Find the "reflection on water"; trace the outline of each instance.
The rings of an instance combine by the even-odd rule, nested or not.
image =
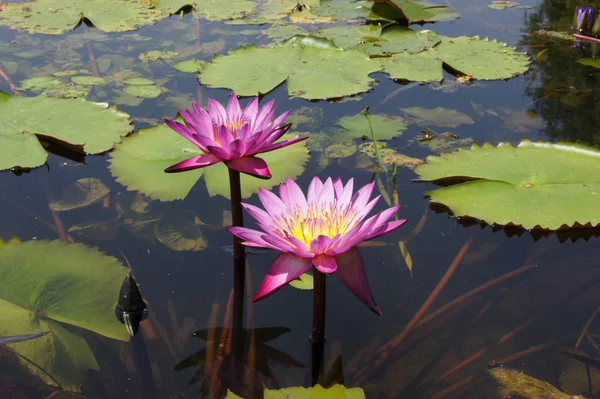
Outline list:
[[[595,231],[544,233],[494,228],[465,220],[457,220],[429,206],[423,194],[434,186],[414,183],[412,169],[399,167],[392,185],[392,168],[380,176],[382,193],[403,204],[398,216],[410,220],[400,232],[362,247],[373,293],[384,314],[378,319],[335,280],[330,278],[327,309],[327,341],[316,378],[322,386],[360,387],[369,398],[496,398],[519,394],[532,399],[556,395],[592,397],[600,392],[600,321],[597,317],[600,273],[596,265],[600,252]],[[240,321],[233,323],[231,238],[223,229],[230,203],[221,197],[210,197],[201,180],[182,201],[158,202],[127,192],[107,170],[107,156],[84,157],[50,143],[45,147],[51,154],[47,166],[19,175],[8,172],[0,174],[0,234],[5,241],[16,235],[23,241],[62,238],[96,247],[130,265],[148,306],[148,316],[131,342],[104,338],[62,319],[55,322],[66,339],[79,338],[94,354],[89,358],[68,353],[57,361],[77,375],[78,386],[88,398],[163,398],[226,397],[229,391],[241,396],[260,397],[264,389],[310,386],[314,381],[314,354],[309,341],[312,293],[286,287],[258,305],[246,298]],[[403,134],[387,143],[394,150],[413,159],[477,142],[519,141],[522,137],[570,140],[599,144],[599,70],[576,62],[579,58],[592,58],[597,50],[536,32],[570,30],[575,2],[543,0],[530,9],[489,10],[486,1],[464,1],[452,5],[463,12],[463,19],[434,27],[444,34],[486,34],[525,48],[534,60],[530,73],[507,82],[458,83],[450,78],[441,85],[399,85],[375,73],[380,82],[372,92],[337,103],[289,100],[282,86],[262,100],[276,99],[281,110],[305,108],[294,117],[297,130],[311,133],[311,159],[298,183],[306,188],[313,175],[353,178],[362,186],[372,179],[373,159],[356,149],[350,156],[327,158],[324,151],[338,132],[332,127],[340,117],[355,115],[369,105],[371,112],[406,117],[411,123]],[[137,128],[151,125],[164,116],[173,117],[175,108],[210,97],[225,101],[228,91],[199,87],[193,74],[182,75],[165,62],[142,63],[137,55],[155,49],[174,50],[202,59],[257,40],[258,33],[222,24],[198,22],[188,15],[127,34],[103,34],[81,27],[71,34],[51,38],[0,30],[0,64],[16,85],[31,75],[45,75],[56,70],[91,68],[88,60],[93,56],[102,75],[110,78],[113,86],[90,88],[90,100],[115,102],[132,116]],[[0,337],[0,398],[48,397],[61,384],[43,364],[32,365],[15,347],[46,338],[19,331]],[[176,215],[203,238],[199,251],[181,251],[157,238],[156,226],[163,215]],[[77,182],[92,177],[102,184],[104,194],[81,207],[58,209],[54,205],[80,201],[74,194],[62,199],[61,193]],[[253,294],[276,254],[264,251],[248,252],[246,294]],[[124,79],[140,75],[154,79],[164,92],[158,98],[142,100],[122,93]],[[399,109],[412,107],[453,109],[454,119],[444,125],[414,120]],[[493,363],[505,365],[497,375],[486,367]],[[0,320],[8,317],[7,303],[0,303]],[[47,320],[47,313],[34,311],[35,320]],[[190,236],[171,230],[177,240]],[[0,90],[10,91],[9,83],[1,81]],[[49,287],[66,288],[55,280]]]

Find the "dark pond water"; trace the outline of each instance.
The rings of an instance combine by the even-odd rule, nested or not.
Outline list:
[[[399,217],[408,219],[407,225],[361,250],[367,264],[370,284],[384,316],[376,317],[334,278],[328,279],[326,364],[334,364],[328,377],[349,387],[361,387],[368,398],[500,398],[498,383],[489,376],[485,367],[494,361],[552,383],[567,392],[590,395],[586,366],[560,353],[579,347],[579,353],[599,358],[600,319],[591,323],[582,339],[581,330],[598,306],[599,248],[597,237],[553,234],[532,236],[528,231],[494,229],[459,220],[431,207],[424,193],[435,186],[411,181],[416,175],[406,167],[397,168],[396,187],[401,207]],[[519,142],[521,138],[579,140],[593,145],[600,142],[598,73],[592,68],[577,64],[574,60],[594,50],[575,48],[572,43],[535,34],[539,30],[569,31],[576,2],[553,0],[523,3],[534,8],[490,9],[486,0],[464,0],[447,2],[462,13],[459,20],[426,26],[446,35],[489,36],[518,47],[534,59],[529,73],[508,81],[459,84],[451,76],[441,85],[401,85],[378,73],[374,90],[342,102],[314,102],[288,98],[283,85],[265,96],[263,101],[275,99],[280,110],[306,108],[322,110],[322,118],[330,122],[370,107],[370,112],[404,116],[400,107],[448,108],[469,115],[475,122],[452,128],[429,127],[437,132],[450,131],[463,139],[470,138],[477,143]],[[97,359],[99,371],[78,370],[85,375],[82,390],[90,398],[194,398],[210,393],[214,364],[204,365],[220,350],[191,335],[193,331],[231,324],[228,302],[232,287],[231,236],[220,227],[203,230],[209,246],[203,251],[173,251],[154,239],[143,239],[122,228],[110,239],[95,239],[72,233],[74,239],[121,259],[126,255],[151,313],[132,343],[121,343],[83,332]],[[178,108],[210,97],[225,102],[230,91],[199,86],[194,74],[179,73],[164,61],[142,65],[136,55],[152,49],[181,51],[200,44],[205,50],[193,56],[208,60],[210,55],[266,39],[243,31],[260,27],[235,27],[186,17],[173,17],[135,32],[92,36],[88,46],[82,35],[91,31],[84,26],[62,36],[31,35],[0,29],[0,63],[6,71],[16,61],[20,67],[9,75],[14,82],[60,69],[91,69],[90,56],[120,55],[123,70],[142,71],[142,75],[159,81],[168,92],[138,104],[109,90],[93,89],[87,99],[115,103],[132,117],[137,128],[147,127],[164,117],[174,117]],[[111,202],[56,214],[66,229],[76,224],[112,219],[118,196],[133,199],[136,195],[117,182],[107,168],[109,155],[87,156],[84,163],[53,154],[46,165],[21,175],[0,172],[0,235],[5,239],[59,239],[48,203],[79,178],[98,177],[111,191]],[[269,373],[280,387],[305,386],[310,383],[312,293],[286,287],[268,299],[254,304],[246,301],[245,328],[255,332],[250,351],[260,372]],[[230,202],[221,196],[210,197],[201,179],[183,201],[151,202],[154,211],[198,216],[206,224],[220,225]],[[304,172],[296,181],[305,188],[313,176],[354,178],[359,186],[372,180],[372,169],[358,169],[356,155],[321,166],[316,149]],[[15,372],[14,356],[0,356],[0,398],[46,397],[50,390]],[[416,139],[425,127],[412,122],[402,136],[388,143],[407,156],[423,158],[436,152]],[[276,254],[268,252],[251,252],[248,257],[247,293],[255,292]],[[441,288],[425,313],[426,321],[395,341],[437,287]],[[260,342],[266,327],[288,332],[269,342]],[[589,372],[594,393],[600,390],[600,372],[592,367]],[[412,261],[411,274],[397,242],[404,241]],[[468,251],[453,273],[446,273],[461,249]],[[389,193],[393,190],[390,172],[380,175]],[[187,367],[176,372],[175,365],[195,354]],[[9,84],[0,79],[0,90],[10,92]],[[0,284],[11,284],[0,270]],[[34,54],[32,58],[23,58],[23,50]],[[218,342],[220,330],[211,330]],[[255,195],[247,201],[258,203]]]

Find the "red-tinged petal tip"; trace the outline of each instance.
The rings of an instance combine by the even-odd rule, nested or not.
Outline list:
[[[376,304],[369,286],[364,263],[362,256],[357,248],[353,248],[344,253],[334,257],[337,263],[337,275],[341,282],[345,286],[359,299],[376,314],[383,315],[380,309]]]
[[[210,154],[204,154],[202,155],[193,157],[185,160],[169,167],[164,170],[167,173],[174,173],[183,172],[196,169],[201,168],[220,162],[218,158]]]
[[[230,168],[237,171],[244,173],[263,179],[270,179],[272,176],[265,161],[260,158],[252,156],[244,156],[246,157],[237,158],[226,162],[226,165]]]
[[[252,299],[253,301],[257,301],[271,294],[286,284],[302,275],[312,267],[311,259],[300,258],[290,253],[283,253],[276,258],[271,267],[261,286]]]

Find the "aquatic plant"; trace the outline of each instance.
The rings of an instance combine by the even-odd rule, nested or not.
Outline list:
[[[274,143],[290,128],[291,124],[281,125],[291,111],[287,111],[274,119],[276,108],[273,100],[269,102],[259,109],[258,104],[258,97],[253,100],[242,110],[236,95],[232,92],[226,109],[214,99],[208,99],[208,113],[196,103],[192,103],[193,110],[178,110],[186,125],[176,121],[165,119],[165,123],[174,130],[202,150],[204,154],[191,157],[167,168],[165,172],[181,172],[205,167],[216,163],[223,162],[231,169],[261,178],[270,178],[271,174],[265,161],[255,155],[259,153],[267,152],[293,144],[306,139],[306,137],[301,137]]]
[[[261,286],[253,298],[255,301],[265,297],[315,266],[315,288],[322,273],[327,274],[336,273],[344,285],[372,310],[377,314],[381,314],[369,288],[363,259],[356,246],[363,242],[393,231],[405,223],[405,219],[388,222],[400,207],[393,206],[365,220],[366,216],[378,201],[379,196],[369,202],[375,183],[370,183],[359,190],[353,195],[353,179],[349,180],[345,186],[339,178],[334,181],[329,177],[324,183],[316,176],[309,185],[307,197],[293,180],[289,179],[279,187],[280,197],[267,190],[261,189],[258,194],[265,210],[249,204],[243,204],[244,208],[257,220],[262,231],[241,227],[228,227],[230,232],[243,240],[243,244],[247,246],[273,249],[283,252],[274,262]]]

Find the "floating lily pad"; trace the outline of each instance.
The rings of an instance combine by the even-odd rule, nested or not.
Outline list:
[[[213,21],[236,19],[245,17],[246,15],[253,14],[256,10],[253,2],[249,0],[230,0],[226,1],[216,0],[203,0],[196,8],[194,14]]]
[[[344,20],[349,21],[359,19],[366,19],[371,12],[372,2],[361,0],[356,1],[338,0],[320,0],[319,4],[311,6],[311,12],[317,15],[327,17],[336,20]]]
[[[104,185],[100,179],[91,177],[80,179],[63,190],[62,197],[60,200],[49,202],[49,208],[55,211],[64,211],[83,208],[103,200],[109,195],[110,189]]]
[[[43,76],[25,79],[24,79],[16,89],[20,91],[25,91],[29,90],[33,91],[42,90],[60,85],[63,83],[61,80],[53,76]]]
[[[106,84],[106,80],[101,77],[91,76],[73,76],[71,79],[75,84],[89,86],[101,86]]]
[[[166,60],[174,58],[178,56],[178,52],[168,51],[164,51],[166,52],[156,50],[152,50],[145,53],[140,54],[138,58],[143,61],[147,61]]]
[[[340,26],[335,26],[318,29],[314,34],[315,36],[324,37],[333,41],[335,45],[341,48],[345,48],[357,46],[362,42],[367,40],[370,41],[375,41],[381,34],[381,27],[377,25],[338,25]]]
[[[269,92],[285,81],[288,93],[291,97],[299,97],[309,99],[322,99],[342,97],[370,90],[374,80],[367,75],[380,70],[381,66],[361,51],[352,49],[344,51],[334,45],[331,41],[321,38],[297,35],[282,43],[268,48],[259,48],[252,46],[240,48],[226,55],[213,58],[212,62],[205,65],[199,76],[200,82],[211,87],[220,87],[233,89],[238,95],[251,96]]]
[[[122,144],[116,146],[115,150],[110,153],[109,168],[116,180],[130,190],[139,191],[152,199],[167,201],[185,198],[202,174],[204,169],[198,169],[182,173],[168,174],[163,171],[168,167],[191,156],[203,154],[198,148],[164,124],[161,124],[150,128],[140,129],[138,133],[125,138]]]
[[[43,93],[49,97],[62,98],[68,99],[71,98],[85,98],[90,94],[91,88],[90,86],[86,86],[78,85],[71,83],[62,83],[62,84],[45,89]]]
[[[45,163],[47,156],[36,135],[44,136],[71,146],[90,154],[100,153],[110,149],[133,129],[128,115],[105,103],[88,102],[82,99],[63,99],[51,98],[43,94],[36,97],[0,96],[0,118],[3,122],[0,126],[0,170],[9,169],[14,167],[31,168],[39,166]]]
[[[415,167],[424,163],[424,161],[420,159],[407,156],[399,153],[395,150],[389,147],[388,143],[382,142],[377,142],[377,147],[383,164],[388,165],[394,165],[406,167],[412,169]],[[361,153],[366,155],[371,158],[376,159],[377,157],[373,141],[359,144],[358,149]],[[369,164],[367,168],[370,169],[373,167]]]
[[[155,83],[154,81],[146,78],[134,77],[136,78],[129,78],[124,80],[123,82],[127,85],[138,85],[142,86],[147,85],[154,85]]]
[[[404,80],[422,82],[440,82],[443,78],[443,61],[430,55],[429,51],[424,51],[417,54],[404,53],[394,54],[391,57],[378,59],[384,68],[384,72],[388,73],[392,79]]]
[[[369,115],[369,121],[364,114],[359,114],[352,116],[345,116],[338,120],[337,124],[344,127],[344,133],[356,138],[364,138],[371,139],[371,126],[376,140],[386,140],[391,139],[400,135],[407,129],[407,125],[405,119],[399,116],[391,116],[384,114],[377,114]]]
[[[435,126],[455,128],[463,124],[475,124],[474,120],[469,116],[463,113],[450,109],[439,107],[430,109],[419,107],[410,107],[406,108],[401,108],[402,111],[415,118],[417,123],[422,126],[434,125]]]
[[[314,287],[314,279],[312,275],[308,273],[304,273],[297,279],[290,281],[289,285],[295,288],[302,290],[312,290]]]
[[[460,14],[455,10],[449,8],[443,5],[428,3],[429,2],[410,0],[376,0],[368,19],[373,20],[383,20],[392,21],[405,20],[411,23],[422,23],[447,21],[459,18]]]
[[[475,145],[469,150],[463,150],[426,159],[427,163],[415,169],[421,180],[439,182],[466,181],[465,183],[453,185],[428,192],[432,202],[444,204],[457,216],[468,216],[491,224],[520,226],[526,229],[545,229],[554,230],[578,227],[597,227],[600,221],[596,206],[600,198],[600,151],[591,147],[566,143],[554,144],[524,140],[516,147],[502,142],[497,148],[488,143],[480,147]]]
[[[162,93],[161,88],[155,85],[127,85],[124,90],[124,92],[132,96],[143,98],[156,98]]]
[[[335,384],[327,388],[322,387],[322,386],[318,384],[313,387],[306,388],[304,387],[291,387],[279,389],[265,389],[264,394],[264,399],[310,399],[314,398],[323,399],[365,399],[366,397],[364,391],[360,388],[347,388],[344,386],[339,384]],[[228,390],[227,399],[238,399],[239,397]]]
[[[419,53],[424,50],[434,47],[441,42],[440,35],[433,31],[429,30],[418,31],[405,27],[394,26],[383,31],[381,35],[371,40],[368,40],[358,46],[358,48],[363,49],[371,55],[380,55],[400,53]]]
[[[155,225],[155,235],[158,240],[170,249],[177,251],[201,251],[207,248],[207,241],[199,227],[188,218],[173,214],[169,214],[162,217],[159,222]]]
[[[37,0],[32,2],[18,3],[7,3],[7,9],[0,14],[0,24],[13,29],[24,30],[30,33],[59,34],[72,30],[81,23],[83,19],[89,20],[96,28],[108,32],[117,32],[134,30],[143,25],[152,24],[169,15],[136,1],[108,0],[97,1],[81,0],[71,0],[63,2],[56,2],[56,0]]]
[[[325,155],[329,158],[345,158],[353,155],[357,150],[357,146],[355,142],[349,141],[333,144],[329,146],[325,149]]]
[[[47,375],[54,377],[64,389],[79,390],[88,369],[99,370],[98,364],[90,348],[76,327],[89,330],[110,338],[127,341],[129,337],[126,328],[114,317],[114,308],[123,279],[129,270],[121,265],[116,259],[81,244],[70,244],[57,240],[53,241],[29,241],[18,244],[0,243],[0,268],[3,278],[3,284],[0,293],[0,336],[21,335],[49,331],[45,336],[29,341],[8,345],[32,363],[23,360],[23,364],[50,384],[55,384]]]
[[[195,59],[190,59],[192,60],[181,61],[174,64],[173,67],[178,70],[182,72],[195,73],[201,72],[203,67],[207,62]]]

